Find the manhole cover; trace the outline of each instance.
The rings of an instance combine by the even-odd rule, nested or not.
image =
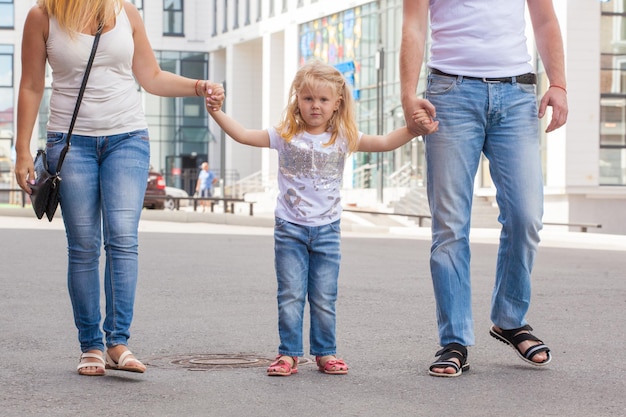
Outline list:
[[[265,367],[269,365],[274,359],[263,358],[253,354],[192,354],[188,355],[181,355],[169,357],[161,357],[148,360],[147,365],[160,368],[173,367],[181,367],[193,371],[200,370],[227,369],[244,368]],[[300,358],[299,364],[302,365],[313,362],[306,358]]]

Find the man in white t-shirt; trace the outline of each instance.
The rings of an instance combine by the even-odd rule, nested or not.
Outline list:
[[[551,361],[550,349],[533,335],[526,319],[531,297],[530,278],[542,226],[543,200],[543,181],[538,117],[542,119],[548,106],[552,106],[552,115],[545,132],[550,132],[562,126],[568,117],[563,45],[559,26],[551,0],[404,0],[400,68],[402,103],[408,128],[415,134],[425,136],[427,168],[427,191],[432,218],[432,241],[430,264],[437,309],[437,317],[441,350],[437,352],[438,359],[430,366],[429,373],[434,376],[457,376],[468,370],[467,347],[475,343],[471,305],[470,256],[469,237],[474,180],[482,153],[489,160],[491,177],[497,190],[496,198],[500,212],[499,220],[502,225],[495,284],[492,298],[490,335],[511,346],[524,361],[538,367]],[[537,106],[536,79],[527,48],[525,12],[527,7],[531,19],[536,43],[550,86]],[[424,99],[415,96],[423,60],[429,24],[431,36],[428,83]]]

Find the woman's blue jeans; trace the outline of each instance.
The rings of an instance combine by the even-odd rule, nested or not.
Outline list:
[[[531,292],[530,277],[539,240],[543,211],[543,183],[537,113],[537,99],[534,85],[515,83],[494,83],[430,74],[426,97],[436,108],[439,131],[425,137],[427,169],[427,190],[432,219],[431,271],[437,307],[437,316],[441,346],[455,342],[467,346],[475,343],[471,303],[470,264],[470,250],[469,239],[474,180],[482,152],[489,161],[490,174],[496,189],[496,199],[500,212],[498,220],[502,225],[496,269],[495,283],[491,303],[491,319],[494,324],[505,329],[517,328],[526,324],[525,318],[530,304]]]
[[[72,135],[70,150],[67,154],[61,170],[60,205],[65,226],[68,245],[68,286],[82,352],[95,349],[104,350],[103,331],[106,336],[106,346],[126,345],[130,333],[138,271],[138,229],[149,170],[149,141],[147,129],[133,132],[105,137],[96,137]],[[51,170],[55,170],[59,155],[65,143],[66,134],[50,132],[47,141],[47,149]],[[106,315],[101,331],[100,288],[99,272],[102,237],[106,256],[104,275],[104,288],[106,300]]]
[[[294,224],[276,217],[274,234],[275,244],[275,267],[278,285],[277,291],[278,309],[278,323],[280,342],[278,354],[299,357],[304,356],[303,341],[303,323],[304,311],[307,295],[310,307],[310,354],[315,356],[336,355],[336,305],[340,264],[340,220],[321,226],[305,226]]]

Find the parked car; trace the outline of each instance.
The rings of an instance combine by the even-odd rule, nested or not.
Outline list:
[[[160,173],[156,172],[150,172],[148,178],[146,190],[145,194],[144,199],[143,207],[150,209],[163,209],[165,204],[165,199],[160,197],[166,197],[166,186],[164,177]]]
[[[184,199],[177,200],[179,207],[184,207],[190,205],[190,201],[184,198],[190,196],[185,190],[178,188],[166,186],[165,191],[167,197],[179,197]],[[177,206],[176,207],[177,201],[172,198],[166,198],[164,206],[165,208],[171,210],[175,210]]]

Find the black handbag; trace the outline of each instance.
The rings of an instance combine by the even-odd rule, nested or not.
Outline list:
[[[36,177],[35,184],[30,185],[32,192],[30,197],[33,208],[38,219],[41,219],[45,213],[49,221],[52,221],[54,215],[57,209],[59,202],[59,188],[61,180],[60,171],[66,155],[69,150],[72,133],[94,58],[102,31],[104,25],[100,25],[95,35],[94,41],[77,99],[74,111],[68,131],[65,145],[60,154],[59,160],[54,174],[49,171],[48,167],[46,151],[39,149],[34,160],[34,166]]]

